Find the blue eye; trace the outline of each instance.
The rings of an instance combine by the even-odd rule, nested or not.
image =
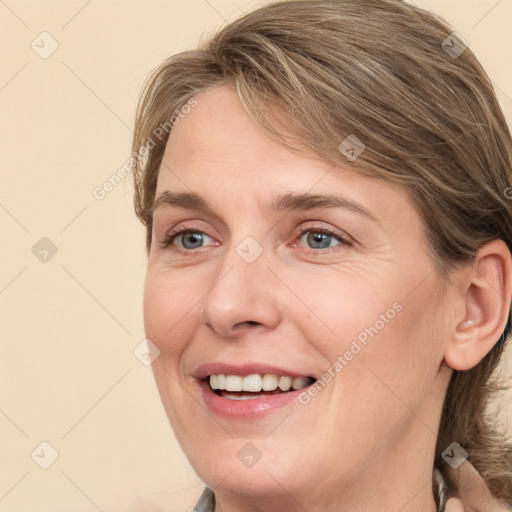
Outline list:
[[[305,238],[308,249],[325,249],[339,245],[350,245],[350,242],[342,237],[338,234],[326,228],[319,229],[307,228],[301,229],[299,239],[300,240]]]
[[[320,249],[329,247],[332,241],[335,241],[337,246],[338,241],[334,239],[332,235],[326,233],[310,231],[310,232],[306,234],[306,238],[307,242],[311,248]]]
[[[184,249],[191,250],[203,247],[203,243],[208,239],[212,240],[210,236],[200,231],[194,230],[182,230],[177,232],[169,234],[165,239],[163,243],[164,248],[165,248],[174,243],[175,240],[179,240],[181,242],[177,246]]]

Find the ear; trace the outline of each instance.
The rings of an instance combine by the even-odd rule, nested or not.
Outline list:
[[[444,358],[445,363],[454,370],[464,371],[472,368],[477,365],[494,346],[504,331],[510,311],[512,291],[512,256],[506,244],[501,240],[495,240],[488,243],[478,250],[474,261],[466,271],[468,277],[460,289],[460,297],[462,304],[460,317],[455,319],[449,342],[446,347]]]

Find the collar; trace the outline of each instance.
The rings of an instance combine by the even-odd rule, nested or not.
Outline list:
[[[214,512],[215,506],[215,496],[212,490],[206,487],[203,492],[199,500],[194,508],[194,512]]]

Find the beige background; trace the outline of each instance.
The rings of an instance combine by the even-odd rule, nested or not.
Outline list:
[[[131,182],[127,179],[100,201],[91,195],[94,188],[103,184],[128,158],[136,99],[145,75],[167,55],[195,46],[202,33],[216,29],[240,13],[267,2],[228,0],[109,1],[28,1],[0,0],[1,52],[0,60],[1,156],[0,218],[1,254],[0,277],[1,360],[0,365],[0,512],[186,511],[193,506],[202,485],[188,465],[171,432],[149,370],[132,353],[144,337],[141,308],[145,260],[143,231],[131,211]],[[510,68],[512,4],[509,0],[425,0],[417,3],[443,14],[468,41],[493,80],[508,120],[512,119],[512,73]],[[32,247],[46,236],[58,250],[55,255],[44,253],[45,241],[33,255]],[[32,40],[39,53],[50,50],[53,41],[40,32],[47,31],[60,46],[45,60],[31,47]],[[60,456],[46,471],[37,465],[49,462],[52,451],[40,442],[50,443]],[[512,402],[500,404],[503,420],[512,417]]]

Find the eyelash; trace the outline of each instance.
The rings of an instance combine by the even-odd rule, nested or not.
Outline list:
[[[293,235],[294,237],[294,245],[305,233],[312,232],[329,235],[338,241],[340,246],[351,246],[354,244],[349,240],[333,230],[325,227],[307,226],[301,226],[296,229]],[[162,249],[168,249],[176,238],[182,234],[187,233],[199,233],[204,234],[213,239],[209,234],[194,226],[186,226],[177,230],[173,230],[165,235],[160,242]],[[326,253],[336,249],[337,246],[318,249],[303,247],[307,252],[312,252],[317,254],[320,252]],[[179,252],[192,253],[197,249],[176,248],[175,250]]]

